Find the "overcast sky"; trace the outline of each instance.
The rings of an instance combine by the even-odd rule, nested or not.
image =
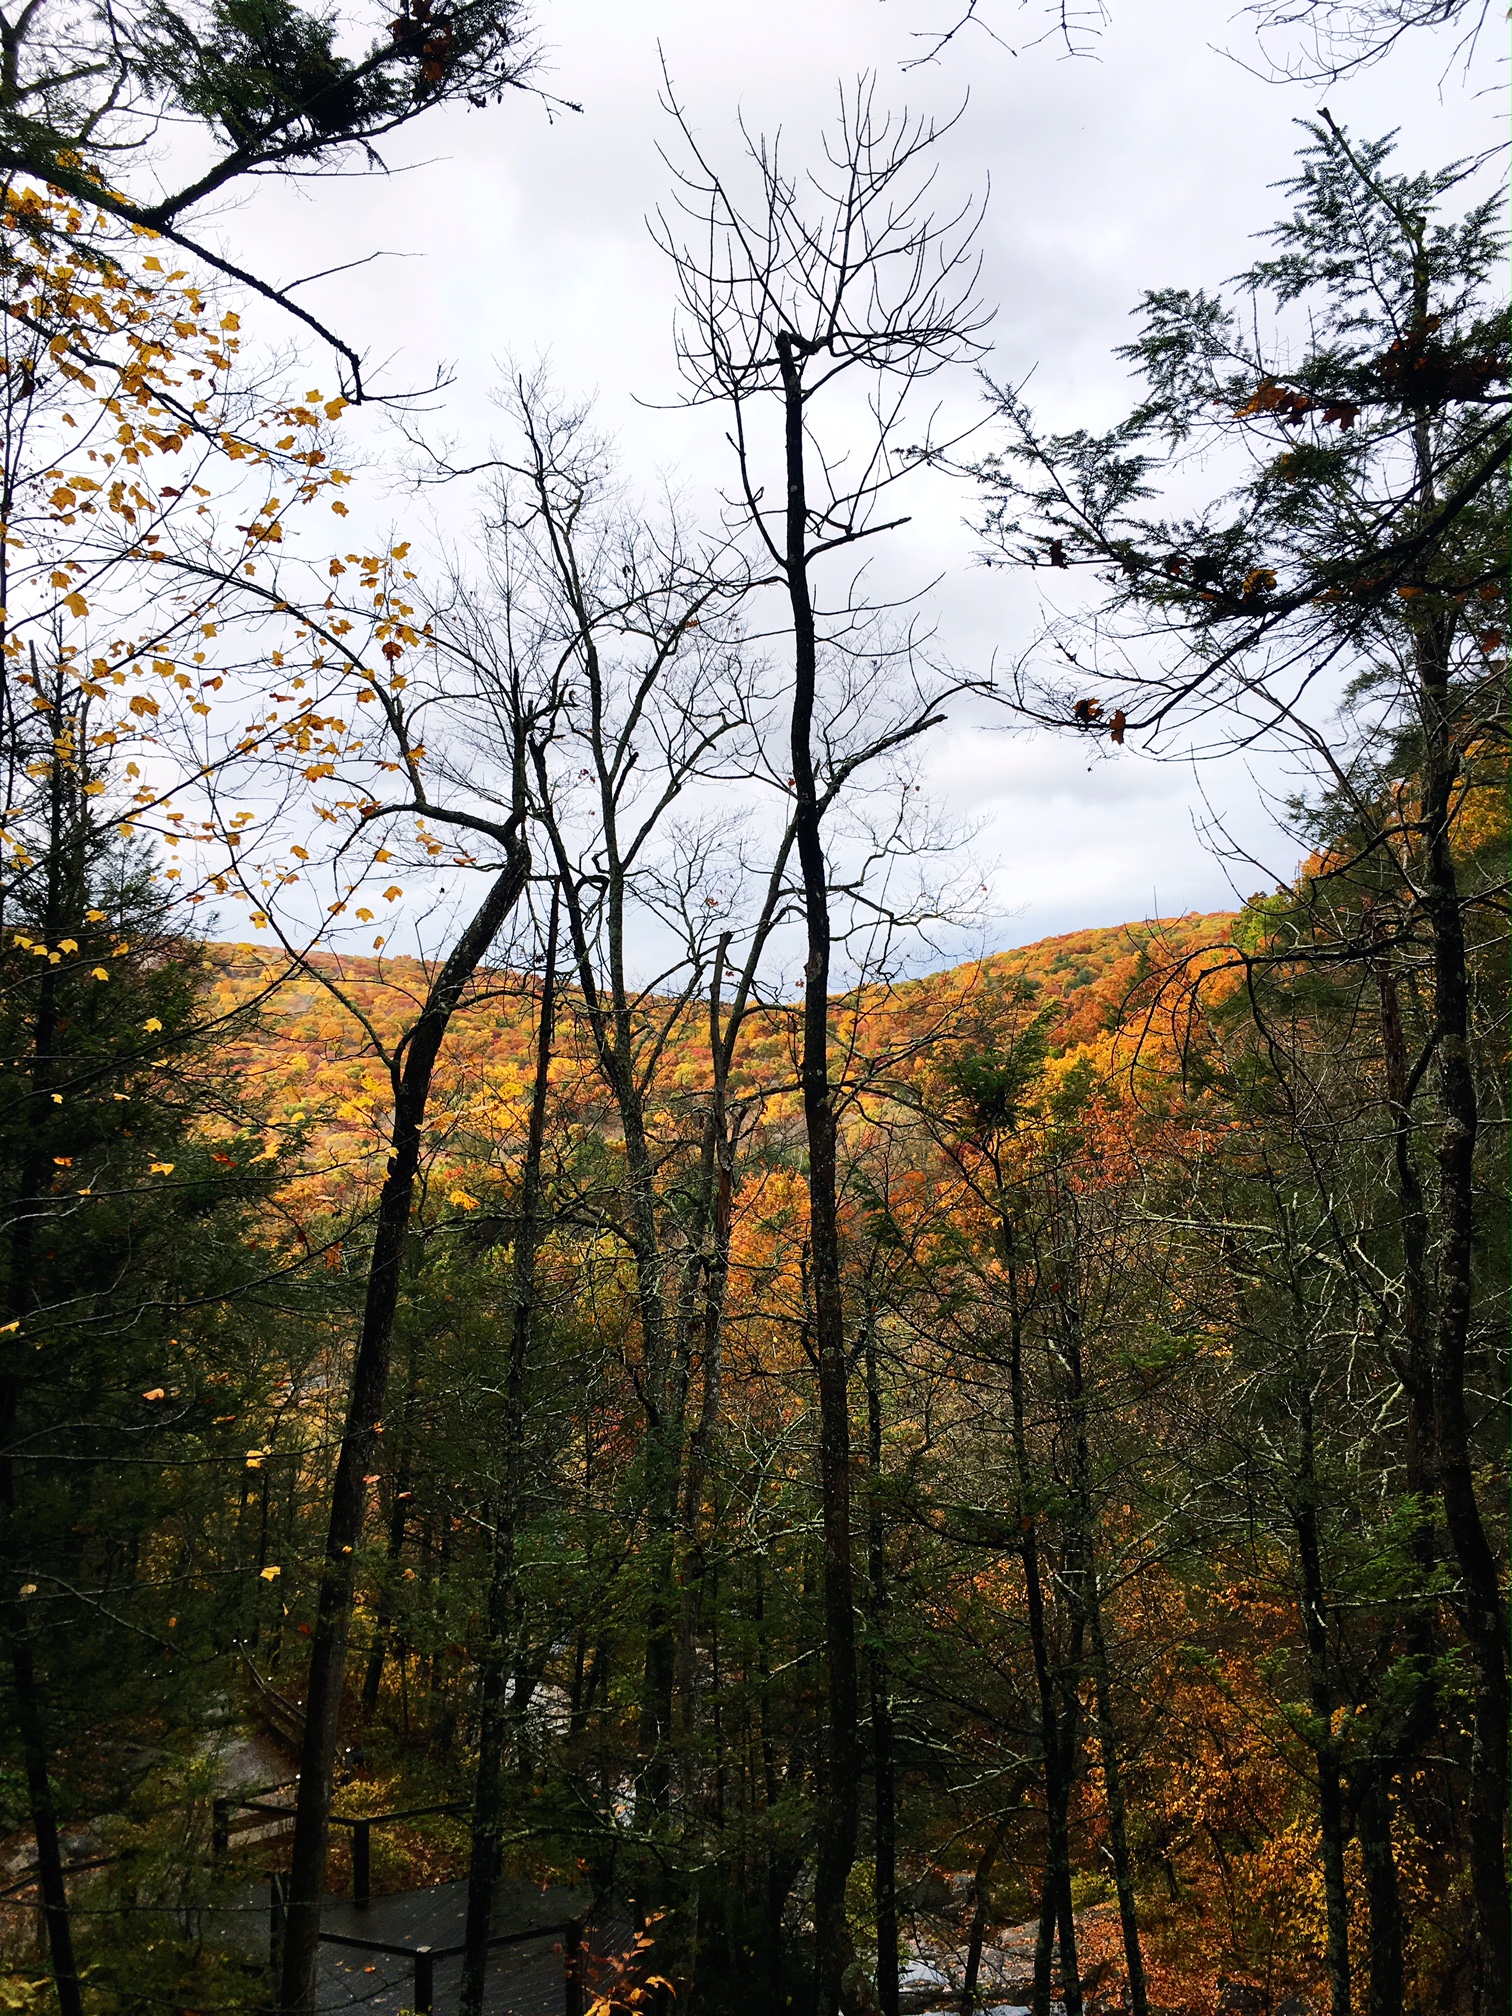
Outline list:
[[[1143,286],[1217,283],[1254,257],[1252,236],[1274,216],[1303,119],[1323,99],[1357,133],[1402,129],[1402,165],[1426,168],[1495,140],[1489,55],[1468,83],[1446,46],[1419,35],[1374,70],[1328,90],[1266,82],[1233,58],[1260,61],[1244,23],[1199,0],[1110,0],[1112,18],[1088,58],[1067,61],[1055,43],[1030,46],[1044,18],[1000,0],[982,0],[1001,42],[968,28],[927,68],[902,67],[951,16],[957,0],[542,0],[537,17],[550,62],[540,81],[584,109],[550,116],[532,97],[422,120],[390,158],[394,174],[262,189],[213,227],[226,250],[282,280],[376,249],[393,255],[308,289],[302,297],[368,353],[389,387],[422,383],[442,364],[455,378],[432,423],[474,449],[501,427],[488,399],[504,361],[545,358],[564,393],[593,398],[635,484],[670,477],[700,497],[724,470],[716,417],[651,409],[675,397],[670,275],[644,224],[670,187],[657,147],[676,140],[657,104],[661,55],[703,143],[719,158],[734,154],[737,112],[755,129],[782,128],[794,159],[810,158],[841,81],[874,69],[885,102],[944,115],[969,102],[942,155],[942,199],[992,190],[982,237],[996,376],[1031,381],[1034,401],[1052,423],[1103,424],[1127,405],[1127,385],[1112,352]],[[1228,905],[1230,883],[1193,834],[1194,777],[1128,752],[1090,767],[1074,742],[1043,734],[1009,736],[964,719],[940,731],[927,773],[953,811],[981,818],[978,850],[993,891],[992,943],[1007,945],[1089,925]],[[917,501],[921,521],[891,560],[913,581],[944,573],[930,610],[953,657],[974,665],[1015,654],[1034,626],[1027,592],[974,566],[960,498],[942,483]],[[1284,874],[1293,864],[1271,834],[1254,781],[1238,768],[1207,774],[1205,788],[1235,829]],[[356,423],[373,456],[385,450],[376,415]],[[310,356],[313,378],[333,379],[329,361]]]

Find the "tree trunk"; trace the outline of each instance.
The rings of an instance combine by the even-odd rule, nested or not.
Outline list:
[[[1404,1460],[1406,1487],[1419,1503],[1412,1544],[1420,1585],[1405,1625],[1406,1646],[1416,1662],[1416,1679],[1375,1761],[1361,1773],[1354,1805],[1365,1876],[1369,1949],[1368,2016],[1402,2016],[1405,1992],[1401,1902],[1391,1829],[1394,1770],[1420,1750],[1437,1720],[1436,1656],[1439,1646],[1434,1586],[1437,1557],[1434,1505],[1437,1481],[1427,1211],[1414,1152],[1412,1107],[1416,1081],[1408,1062],[1392,945],[1384,942],[1375,960],[1383,1057],[1403,1255],[1402,1352],[1397,1368],[1408,1400]]]
[[[579,983],[599,1065],[615,1103],[624,1140],[625,1196],[642,1344],[642,1361],[635,1387],[647,1422],[641,1464],[646,1510],[646,1632],[639,1735],[640,1763],[636,1803],[640,1823],[666,1814],[670,1787],[677,1658],[677,1523],[683,1415],[674,1407],[654,1161],[647,1133],[643,1090],[636,1068],[633,1016],[624,963],[625,868],[619,852],[616,798],[600,744],[594,744],[600,777],[608,962],[607,1000],[595,970],[590,931],[563,838],[551,812],[551,786],[543,748],[532,752],[544,815],[554,852]],[[587,607],[575,604],[583,628],[584,672],[592,696],[595,722],[602,719],[601,671]]]
[[[678,1639],[679,1682],[684,1733],[691,1740],[696,1730],[696,1648],[705,1566],[701,1529],[703,1495],[719,1421],[721,1402],[723,1321],[729,1266],[734,1169],[727,1105],[728,1062],[732,1048],[721,1025],[721,992],[728,936],[724,934],[717,945],[709,1002],[709,1031],[712,1084],[701,1154],[696,1265],[703,1272],[702,1322],[702,1394],[698,1419],[688,1445],[682,1491],[681,1536],[682,1560]]]
[[[553,1044],[559,904],[553,894],[537,1027],[536,1062],[514,1247],[511,1322],[503,1428],[503,1475],[496,1521],[487,1612],[487,1639],[479,1669],[480,1720],[460,2002],[461,2016],[482,2016],[489,1930],[502,1840],[502,1769],[507,1725],[505,1693],[512,1653],[521,1641],[516,1565],[516,1539],[521,1509],[525,1379],[534,1312],[536,1263],[541,1237],[541,1170]]]
[[[1354,1814],[1356,1835],[1360,1845],[1368,1917],[1369,1975],[1366,2016],[1402,2016],[1404,1999],[1403,1932],[1401,1900],[1392,1836],[1391,1763],[1381,1759],[1359,1774],[1355,1782]]]
[[[988,1914],[986,1884],[1000,1849],[1007,1825],[1005,1820],[995,1828],[979,1860],[973,1879],[973,1911],[969,1932],[959,2016],[975,2016],[977,1989]]]
[[[896,1787],[887,1645],[890,1603],[886,1557],[886,1530],[880,1493],[883,1442],[882,1398],[874,1330],[869,1322],[865,1340],[865,1368],[868,1422],[868,1574],[870,1603],[868,1661],[871,1703],[874,1794],[874,1861],[877,1951],[876,1986],[882,2016],[899,2016],[899,1967],[896,1859],[897,1845]]]
[[[1468,1809],[1477,1978],[1484,2010],[1507,2008],[1512,1985],[1504,1830],[1508,1792],[1508,1682],[1505,1621],[1498,1568],[1475,1494],[1473,1449],[1466,1397],[1466,1357],[1472,1315],[1475,1224],[1474,1172],[1478,1108],[1469,1050],[1469,993],[1463,923],[1450,832],[1455,776],[1446,651],[1428,653],[1423,689],[1426,771],[1423,813],[1425,867],[1423,905],[1432,933],[1437,1070],[1441,1107],[1437,1321],[1434,1386],[1437,1457],[1446,1528],[1460,1572],[1462,1617],[1477,1675]]]
[[[1068,1820],[1071,1779],[1069,1770],[1062,1770],[1059,1792],[1058,1823],[1059,1837],[1054,1850],[1054,1861],[1057,1878],[1059,1951],[1064,2016],[1082,2016],[1083,2004],[1079,1971],[1071,1881],[1071,1867]]]
[[[526,885],[530,859],[522,838],[512,840],[505,865],[443,967],[395,1063],[395,1104],[389,1163],[379,1199],[363,1321],[350,1382],[348,1409],[332,1487],[327,1539],[310,1654],[286,1917],[280,2001],[282,2016],[306,2016],[314,2009],[320,1917],[329,1842],[331,1793],[337,1753],[357,1548],[363,1525],[367,1494],[365,1480],[377,1453],[388,1381],[392,1339],[421,1145],[421,1133],[436,1056],[464,989]]]
[[[60,2016],[82,2016],[83,2005],[50,1778],[50,1754],[27,1617],[12,1571],[0,1615],[8,1645],[16,1698],[17,1727],[27,1784],[50,1957]],[[23,1323],[30,1316],[33,1207],[41,1208],[50,1164],[39,1146],[28,1156],[19,1174],[19,1194],[11,1230],[11,1316]],[[12,1447],[21,1400],[20,1345],[5,1347],[12,1367],[0,1382],[0,1530],[8,1544],[14,1531],[17,1511]],[[54,1080],[58,1026],[57,988],[50,969],[40,974],[31,1063],[32,1094],[41,1107]],[[42,919],[45,942],[54,943],[62,927],[61,886],[62,807],[56,776],[51,800],[47,906]],[[10,1572],[21,1564],[7,1558]]]
[[[854,1956],[844,1907],[846,1887],[855,1856],[859,1816],[856,1761],[858,1708],[851,1529],[849,1389],[841,1282],[838,1200],[838,1138],[828,1072],[828,1001],[831,943],[827,872],[812,743],[817,681],[817,636],[809,582],[802,375],[794,338],[784,330],[776,338],[784,395],[786,490],[785,578],[793,626],[794,672],[790,749],[795,799],[795,837],[800,866],[807,940],[800,1076],[807,1141],[819,1418],[825,1648],[828,1711],[814,1903],[818,1967],[817,2016],[836,2016],[844,1975]]]
[[[49,1752],[23,1603],[10,1595],[0,1608],[9,1645],[20,1740],[37,1855],[38,1877],[59,2016],[83,2016],[82,1991],[73,1948],[71,1922],[49,1773]],[[14,1505],[9,1456],[0,1461],[0,1515],[8,1520]],[[0,1421],[0,1440],[8,1441],[11,1423]]]
[[[1035,1497],[1027,1436],[1022,1324],[1014,1227],[1005,1205],[1000,1208],[999,1233],[1009,1293],[1010,1355],[1010,1392],[1020,1550],[1025,1579],[1026,1611],[1040,1712],[1041,1769],[1046,1811],[1046,1854],[1032,2000],[1033,2016],[1048,2016],[1051,1991],[1051,1960],[1056,1928],[1060,1926],[1062,1974],[1069,2016],[1079,2016],[1080,1999],[1071,1898],[1068,1820],[1070,1788],[1067,1773],[1073,1757],[1056,1703],[1041,1576]]]
[[[1047,2016],[1050,2009],[1058,1897],[1057,1881],[1047,1831],[1047,1844],[1041,1887],[1041,1899],[1036,1940],[1033,1983],[1031,1993],[1031,2016]]]
[[[1110,1668],[1103,1624],[1101,1596],[1095,1569],[1089,1580],[1089,1616],[1097,1725],[1104,1780],[1110,1846],[1118,1898],[1132,2016],[1148,2016],[1148,2001],[1138,1923],[1138,1910],[1127,1838],[1126,1812],[1121,1765],[1112,1710]]]
[[[1063,1284],[1061,1303],[1067,1328],[1067,1362],[1071,1383],[1075,1500],[1079,1525],[1079,1605],[1091,1638],[1095,1713],[1103,1771],[1109,1842],[1113,1864],[1133,2016],[1149,2016],[1138,1923],[1138,1914],[1127,1841],[1126,1814],[1121,1768],[1111,1705],[1111,1675],[1106,1643],[1098,1571],[1080,1308],[1069,1287],[1075,1276],[1074,1255],[1067,1253],[1058,1262]]]
[[[1397,975],[1391,947],[1383,944],[1374,961],[1380,1016],[1383,1061],[1402,1242],[1403,1284],[1401,1327],[1403,1348],[1397,1369],[1408,1399],[1406,1470],[1409,1491],[1427,1496],[1434,1488],[1434,1405],[1427,1211],[1413,1147],[1413,1098],[1416,1083],[1408,1062]],[[1433,1525],[1431,1512],[1420,1521],[1417,1545],[1424,1572],[1431,1576],[1433,1561]]]
[[[371,1717],[377,1709],[392,1627],[391,1582],[402,1554],[407,1528],[407,1506],[410,1495],[411,1423],[418,1387],[418,1354],[412,1354],[401,1432],[403,1437],[394,1477],[386,1547],[386,1578],[380,1590],[374,1632],[361,1692],[362,1717]]]
[[[1332,1732],[1333,1697],[1329,1677],[1327,1625],[1317,1518],[1317,1489],[1313,1448],[1312,1394],[1304,1392],[1301,1402],[1300,1493],[1295,1517],[1302,1585],[1302,1609],[1314,1734],[1319,1818],[1326,1910],[1326,1969],[1329,1983],[1331,2016],[1351,2016],[1351,1978],[1345,1853],[1347,1837],[1344,1815],[1343,1785],[1337,1743]]]
[[[775,1743],[772,1730],[770,1661],[765,1620],[765,1579],[759,1554],[754,1562],[753,1622],[755,1633],[759,1684],[758,1723],[762,1769],[763,1814],[771,1815],[779,1800],[779,1787]],[[764,1900],[771,1985],[775,1987],[779,1976],[783,1909],[789,1884],[782,1879],[780,1845],[769,1831],[766,1848],[765,1893]]]

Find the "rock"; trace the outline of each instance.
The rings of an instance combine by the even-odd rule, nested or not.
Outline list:
[[[910,2016],[919,2016],[942,2007],[951,1993],[951,1984],[947,1975],[937,1967],[918,1957],[904,1962],[899,1975],[899,2008]]]
[[[899,1900],[901,1909],[929,1914],[937,1914],[948,1910],[954,1901],[950,1883],[940,1871],[930,1870],[916,1883],[901,1890]]]

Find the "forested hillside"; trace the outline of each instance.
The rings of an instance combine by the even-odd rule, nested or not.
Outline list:
[[[511,367],[462,456],[437,417],[449,376],[397,390],[301,290],[368,264],[332,232],[330,267],[285,284],[200,228],[238,188],[382,170],[399,129],[523,101],[561,120],[518,0],[415,1],[369,27],[281,0],[92,9],[32,0],[0,36],[0,2006],[34,2015],[753,2016],[1499,2016],[1512,1993],[1507,1876],[1507,321],[1502,194],[1485,157],[1425,168],[1313,106],[1244,271],[1144,292],[1103,389],[1068,426],[1030,402],[1031,360],[989,349],[983,186],[948,198],[964,112],[912,112],[869,70],[813,143],[691,108],[661,51],[655,215],[679,415],[707,431],[705,481],[636,466],[547,370]],[[1236,907],[1073,931],[1016,948],[989,839],[1079,874],[1123,789],[1139,879],[1179,801],[1181,901],[1254,888]],[[1474,7],[1324,0],[1238,16],[1282,86],[1345,88],[1410,47],[1477,61]],[[984,22],[974,1],[895,65],[915,82]],[[949,642],[965,572],[996,628],[981,651]],[[1063,8],[1041,23],[1073,58],[1108,22]],[[1059,920],[1104,913],[1091,871]]]
[[[397,1043],[434,976],[413,957],[313,954],[294,980],[282,960],[247,943],[208,945],[210,1006],[232,1028],[245,1010],[256,1018],[228,1047],[240,1082],[272,1124],[268,1144],[299,1138],[301,1174],[286,1196],[291,1210],[323,1210],[380,1171],[387,1138],[382,1124],[393,1097],[381,1055],[344,1008],[350,1002],[385,1044]],[[859,1042],[886,1072],[897,1059],[947,1041],[969,1003],[1002,996],[1031,1003],[1055,1046],[1098,1045],[1121,1021],[1147,970],[1226,943],[1231,918],[1217,915],[1082,932],[984,958],[945,975],[861,991],[848,1008],[859,1009]],[[453,1021],[432,1093],[432,1155],[425,1174],[431,1191],[477,1174],[476,1132],[523,1125],[533,1077],[539,987],[530,974],[481,975]],[[775,1115],[791,1111],[794,1088],[794,1012],[776,1006],[751,1017],[731,1062],[730,1089]],[[661,1073],[685,1097],[708,1099],[707,1035],[669,1000],[649,1007],[671,1023]],[[574,1030],[583,1010],[569,995],[561,1005],[557,1078],[593,1073],[591,1047]]]

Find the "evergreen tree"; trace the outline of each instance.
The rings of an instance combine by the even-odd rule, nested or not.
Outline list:
[[[39,692],[51,744],[28,821],[11,836],[32,851],[7,890],[0,958],[0,1530],[1,1725],[25,1779],[24,1811],[33,1824],[60,2008],[79,2009],[78,1959],[69,1923],[59,1832],[126,1809],[144,1754],[192,1750],[202,1735],[205,1694],[227,1683],[226,1654],[253,1623],[261,1583],[237,1537],[233,1488],[276,1376],[266,1294],[256,1315],[240,1299],[288,1266],[257,1214],[281,1168],[215,1061],[227,1030],[207,1003],[203,947],[185,938],[147,851],[96,810],[92,764],[62,752],[87,746],[83,708],[62,671]]]
[[[1168,288],[1144,296],[1141,334],[1122,352],[1145,382],[1141,405],[1109,433],[1042,437],[1018,396],[998,394],[1008,444],[979,472],[991,498],[984,526],[998,560],[1093,572],[1101,593],[1058,637],[1074,683],[1023,681],[1019,701],[1035,717],[1117,745],[1137,735],[1202,753],[1267,744],[1287,752],[1309,781],[1311,838],[1325,838],[1307,879],[1328,892],[1254,943],[1259,961],[1353,967],[1377,995],[1404,1254],[1387,1351],[1399,1365],[1457,1583],[1450,1610],[1475,1670],[1474,1732],[1467,1780],[1477,1979],[1489,2007],[1509,1995],[1505,1829],[1508,1702],[1504,1546],[1495,1499],[1475,1482],[1506,1438],[1478,1399],[1495,1334],[1493,1283],[1477,1259],[1499,1188],[1478,1137],[1486,1089],[1477,1023],[1477,970],[1500,935],[1498,869],[1483,844],[1505,773],[1505,528],[1509,324],[1496,284],[1503,253],[1499,194],[1442,215],[1480,163],[1410,177],[1390,169],[1391,141],[1353,142],[1325,111],[1289,187],[1295,207],[1270,233],[1276,252],[1237,279],[1232,297]],[[1195,511],[1165,513],[1162,501],[1200,453],[1230,479]],[[1427,1007],[1406,1053],[1399,996],[1412,988]]]

